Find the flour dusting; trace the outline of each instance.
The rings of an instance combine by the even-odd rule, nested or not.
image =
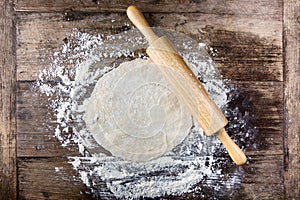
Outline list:
[[[89,98],[98,79],[116,68],[122,63],[136,58],[149,59],[144,52],[148,45],[140,33],[136,30],[132,30],[113,35],[106,36],[83,33],[75,29],[65,42],[60,51],[54,53],[50,61],[51,65],[41,71],[37,85],[41,93],[49,97],[50,108],[55,112],[57,125],[54,132],[55,137],[60,141],[62,146],[72,148],[76,145],[81,156],[72,157],[68,158],[76,171],[77,170],[84,184],[89,187],[95,197],[112,196],[121,199],[137,199],[145,197],[153,198],[157,197],[182,195],[190,193],[200,194],[205,198],[205,192],[200,192],[206,188],[216,191],[229,190],[239,184],[242,176],[241,172],[237,171],[227,175],[225,180],[222,171],[222,167],[225,162],[223,158],[215,155],[224,154],[224,150],[216,137],[208,137],[204,135],[202,130],[195,122],[189,134],[183,142],[169,152],[155,160],[143,163],[126,161],[113,156],[95,142],[85,124],[85,110]],[[164,30],[155,30],[169,37],[197,77],[204,85],[215,102],[225,111],[229,100],[227,95],[228,89],[224,84],[215,68],[212,60],[206,51],[206,45],[195,41],[188,37],[178,33]],[[59,167],[54,170],[59,171]]]

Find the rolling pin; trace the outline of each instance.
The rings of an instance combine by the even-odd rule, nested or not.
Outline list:
[[[156,64],[171,86],[177,98],[187,106],[193,117],[204,131],[206,135],[210,136],[216,134],[223,144],[224,145],[233,161],[238,165],[246,163],[247,159],[244,153],[230,137],[224,129],[228,122],[226,118],[220,109],[210,97],[208,93],[174,47],[167,37],[158,37],[152,30],[148,23],[139,9],[134,6],[129,6],[127,9],[127,14],[132,23],[138,28],[145,37],[149,44],[149,46],[146,51],[151,60]]]

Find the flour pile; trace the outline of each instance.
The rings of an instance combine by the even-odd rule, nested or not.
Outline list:
[[[148,45],[137,30],[132,30],[109,36],[93,35],[74,30],[68,38],[60,51],[54,53],[50,61],[51,65],[42,71],[37,82],[37,86],[43,94],[49,96],[50,108],[56,113],[57,127],[55,127],[55,137],[60,141],[62,146],[73,148],[77,144],[81,156],[70,157],[70,162],[79,173],[82,180],[96,197],[114,196],[123,199],[128,199],[146,197],[154,198],[169,195],[174,196],[189,193],[201,194],[205,198],[205,192],[201,193],[204,187],[219,191],[223,188],[232,188],[241,181],[239,172],[228,175],[226,179],[220,182],[224,177],[222,173],[221,160],[215,157],[216,153],[224,151],[216,137],[206,137],[198,125],[194,123],[189,134],[182,143],[169,152],[159,158],[145,163],[131,162],[113,156],[95,142],[85,124],[85,110],[94,87],[99,78],[118,67],[121,63],[138,58],[148,60],[145,51]],[[192,70],[202,83],[218,106],[225,110],[227,102],[227,90],[214,66],[211,58],[207,53],[205,44],[196,42],[187,36],[171,31],[157,30],[172,41]]]

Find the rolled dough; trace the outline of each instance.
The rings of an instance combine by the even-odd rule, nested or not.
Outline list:
[[[192,125],[192,120],[191,115],[186,107],[180,103],[167,82],[155,64],[147,60],[139,59],[121,64],[119,67],[109,72],[99,79],[92,93],[86,108],[85,121],[88,128],[96,142],[114,155],[127,160],[138,161],[147,161],[158,157],[173,149],[177,145],[182,142],[189,132]]]

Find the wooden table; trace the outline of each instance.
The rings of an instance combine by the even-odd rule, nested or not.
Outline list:
[[[63,148],[53,136],[54,133],[39,125],[49,118],[46,107],[47,99],[37,97],[31,94],[32,83],[36,80],[39,70],[43,69],[43,58],[50,55],[61,46],[65,38],[75,28],[87,33],[105,33],[120,32],[129,21],[125,13],[127,6],[133,4],[141,8],[150,24],[184,33],[196,39],[204,41],[218,53],[214,58],[222,75],[237,84],[247,99],[251,102],[255,125],[258,129],[259,140],[262,141],[259,148],[247,148],[246,152],[250,163],[238,169],[244,170],[245,177],[237,190],[230,197],[238,199],[299,199],[299,157],[300,109],[299,105],[300,93],[300,1],[294,0],[241,0],[200,1],[177,0],[154,1],[94,0],[87,1],[71,0],[0,0],[0,7],[0,83],[1,87],[0,130],[0,167],[0,199],[92,199],[93,195],[89,194],[89,190],[80,180],[77,173],[68,162],[66,156],[77,155],[77,150]],[[219,196],[212,191],[207,196]],[[53,169],[60,166],[59,174]],[[42,144],[42,150],[36,147]],[[106,196],[107,200],[113,196]]]

